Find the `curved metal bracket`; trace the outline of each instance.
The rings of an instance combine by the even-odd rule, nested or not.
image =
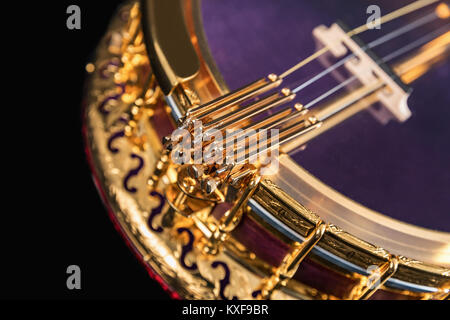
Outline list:
[[[152,68],[165,95],[168,95],[178,84],[190,79],[198,73],[200,64],[197,56],[188,34],[184,19],[182,4],[181,0],[141,0],[142,13],[143,17],[142,22],[143,29],[146,45],[149,55]]]

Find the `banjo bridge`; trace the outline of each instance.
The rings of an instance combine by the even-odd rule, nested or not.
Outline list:
[[[327,47],[332,55],[336,58],[342,58],[350,51],[352,54],[350,59],[344,64],[348,72],[359,80],[365,86],[370,85],[380,79],[385,85],[385,88],[377,93],[378,100],[399,122],[404,122],[411,116],[411,112],[407,104],[407,100],[409,96],[410,90],[399,78],[393,70],[373,53],[360,39],[355,36],[351,36],[342,23],[334,23],[329,29],[323,25],[317,27],[313,30],[313,34],[321,46]]]

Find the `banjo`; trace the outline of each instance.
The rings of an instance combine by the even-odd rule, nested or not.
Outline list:
[[[97,49],[94,60],[85,66],[88,74],[83,110],[86,151],[96,185],[117,229],[153,278],[178,299],[448,299],[450,292],[450,107],[449,81],[450,9],[445,1],[429,0],[407,1],[331,1],[146,0],[126,2],[118,11]]]

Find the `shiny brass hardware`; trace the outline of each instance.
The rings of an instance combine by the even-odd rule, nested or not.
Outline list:
[[[387,262],[377,268],[373,270],[369,276],[362,278],[360,285],[359,292],[353,295],[352,299],[359,300],[368,300],[377,290],[381,288],[386,281],[394,275],[398,268],[399,263],[397,257],[391,256]]]

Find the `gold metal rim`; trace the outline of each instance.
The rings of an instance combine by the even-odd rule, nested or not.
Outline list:
[[[148,265],[172,287],[177,289],[183,297],[192,298],[213,298],[218,294],[213,294],[210,287],[201,283],[194,285],[192,281],[210,279],[204,273],[200,279],[198,274],[192,274],[182,269],[177,261],[177,252],[180,248],[174,244],[175,239],[163,238],[151,234],[146,222],[148,214],[139,201],[148,197],[146,190],[137,200],[125,193],[119,176],[132,168],[133,164],[126,157],[119,161],[121,165],[116,168],[112,167],[114,161],[105,148],[111,130],[107,130],[103,119],[97,114],[94,106],[97,102],[96,93],[88,91],[88,106],[86,110],[87,146],[92,157],[93,169],[101,184],[99,188],[102,192],[108,205],[127,237],[141,257],[144,262]],[[369,244],[343,231],[337,227],[330,225],[317,246],[348,262],[364,267],[369,263],[388,263],[393,259],[388,252],[378,247]],[[425,264],[415,260],[399,257],[399,266],[394,278],[398,280],[432,288],[446,288],[450,277],[450,270]],[[301,205],[278,186],[269,181],[264,184],[267,190],[275,188],[280,196],[274,198],[269,191],[270,201],[261,201],[261,205],[269,203],[278,205],[293,213],[299,220],[315,224],[321,219]],[[156,141],[154,149],[144,152],[149,159],[143,176],[150,176],[149,169],[155,161],[156,152],[161,148]],[[301,235],[308,235],[294,224],[295,220],[289,219],[274,215],[281,222]],[[276,298],[289,298],[288,289],[278,291]],[[127,150],[127,157],[134,150],[124,143],[120,144]],[[232,265],[235,262],[226,255],[222,257]],[[148,200],[144,200],[144,207],[153,207]],[[253,279],[259,278],[250,271],[245,271]],[[141,183],[144,179],[136,177],[135,183]],[[105,175],[108,170],[112,174]]]

